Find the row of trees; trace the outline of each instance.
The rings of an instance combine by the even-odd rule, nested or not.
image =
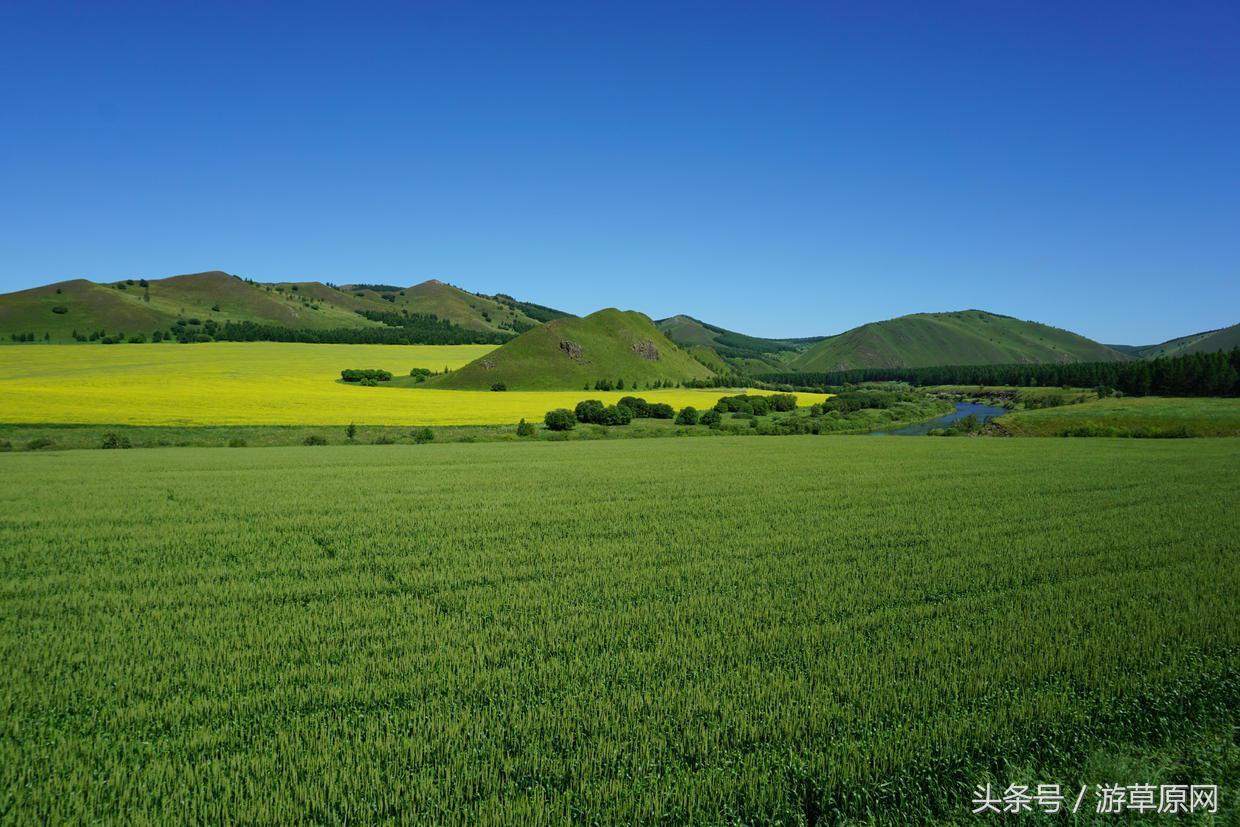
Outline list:
[[[588,424],[596,424],[608,426],[629,424],[634,418],[672,419],[676,414],[675,410],[666,403],[650,403],[639,397],[625,396],[616,405],[605,405],[599,400],[592,399],[579,402],[573,410],[564,408],[548,411],[544,418],[544,423],[549,430],[558,431],[572,430],[578,422]],[[696,424],[696,411],[694,411],[694,423],[688,424]]]
[[[1133,396],[1240,396],[1240,351],[1239,347],[1230,352],[1200,353],[1145,361],[1044,364],[984,365],[910,368],[871,368],[821,373],[773,373],[759,376],[765,382],[796,388],[820,388],[873,381],[901,381],[916,385],[1008,385],[1024,387],[1108,387]]]
[[[468,344],[474,343],[501,344],[509,338],[502,334],[466,330],[436,317],[423,316],[418,319],[434,319],[432,323],[396,327],[392,326],[365,328],[339,328],[320,330],[294,329],[248,321],[240,322],[229,321],[217,328],[212,338],[222,341],[263,341],[352,344]]]
[[[406,337],[417,340],[408,343],[419,344],[502,344],[513,338],[512,334],[496,331],[481,331],[468,329],[442,318],[427,314],[413,314],[405,312],[362,310],[357,313],[370,320],[380,322],[387,326],[404,332]]]
[[[753,395],[742,394],[720,398],[714,407],[714,411],[721,413],[737,413],[758,416],[764,416],[772,412],[790,412],[796,409],[797,396],[790,394]]]

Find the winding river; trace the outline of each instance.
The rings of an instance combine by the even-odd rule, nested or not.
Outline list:
[[[869,434],[876,436],[888,435],[901,436],[919,436],[928,434],[930,430],[947,427],[958,420],[970,415],[975,416],[982,424],[993,418],[1009,412],[1008,409],[966,402],[955,402],[955,412],[933,419],[894,430],[878,431]]]

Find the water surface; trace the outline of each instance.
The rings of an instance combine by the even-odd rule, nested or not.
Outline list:
[[[919,436],[928,434],[930,430],[947,427],[969,415],[973,415],[982,423],[1009,412],[1008,409],[966,402],[955,402],[955,412],[934,419],[893,430],[877,431],[869,435]]]

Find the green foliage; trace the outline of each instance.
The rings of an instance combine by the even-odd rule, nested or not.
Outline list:
[[[350,423],[346,428],[346,438],[351,441],[355,439],[357,432],[357,428],[355,423]]]
[[[36,451],[55,448],[55,442],[49,438],[41,437],[29,441],[26,445],[27,450]]]
[[[1240,441],[837,439],[708,438],[455,446],[380,451],[346,446],[186,452],[182,463],[162,451],[2,456],[5,721],[0,757],[5,820],[16,824],[351,823],[422,821],[439,824],[951,824],[968,822],[968,797],[978,781],[1087,783],[1234,779],[1234,721],[1240,705],[1240,627],[1236,621]],[[1199,752],[1196,732],[1222,733]]]
[[[325,437],[317,434],[312,434],[305,437],[302,444],[306,446],[322,446],[327,445],[327,441]]]
[[[536,428],[532,423],[528,423],[523,417],[518,424],[516,430],[517,437],[530,437],[536,435]]]
[[[493,392],[502,392],[507,391],[507,387],[505,383],[501,382],[497,382],[492,384],[490,390]]]
[[[673,419],[675,415],[675,411],[670,404],[664,403],[654,403],[647,405],[646,411],[646,417],[656,419],[662,419],[669,420]]]
[[[434,441],[435,437],[434,431],[429,426],[413,431],[412,436],[416,444],[425,444]]]
[[[692,406],[686,406],[680,410],[675,419],[675,424],[680,425],[694,425],[698,424],[698,412],[696,408]]]
[[[390,328],[399,330],[402,343],[419,344],[500,344],[512,338],[512,334],[495,331],[483,331],[470,329],[433,315],[391,311],[359,310],[359,314],[372,321],[380,322]],[[369,335],[369,329],[361,329],[349,335]],[[396,301],[394,296],[388,301]]]
[[[247,440],[238,437],[230,439],[228,443],[228,447],[235,448],[241,448],[247,446]]]
[[[797,397],[792,394],[778,394],[764,395],[742,394],[738,395],[721,397],[714,407],[714,410],[723,413],[731,412],[764,416],[773,411],[782,412],[791,412],[796,410]]]
[[[716,409],[710,409],[702,413],[698,419],[698,423],[713,428],[720,428],[722,421],[722,416]]]
[[[620,399],[616,405],[627,408],[632,412],[632,416],[636,418],[644,418],[649,416],[649,403],[643,398],[631,396],[625,396]]]
[[[797,387],[827,387],[851,383],[900,381],[922,386],[950,385],[1084,388],[1106,386],[1130,396],[1240,396],[1240,349],[1229,352],[1194,353],[1178,357],[1145,361],[1045,364],[972,365],[918,368],[866,369],[820,373],[783,373],[762,375],[762,381]]]
[[[341,371],[341,377],[343,381],[351,383],[390,381],[393,375],[388,371],[379,369],[346,369]]]
[[[127,449],[132,447],[130,441],[126,436],[112,432],[108,432],[103,438],[100,447],[103,449]]]
[[[576,417],[573,411],[561,408],[549,411],[545,414],[544,423],[547,429],[553,431],[563,431],[572,430],[576,424]]]
[[[576,405],[574,412],[576,421],[584,423],[602,424],[602,419],[604,414],[605,408],[604,404],[598,400],[584,400]]]

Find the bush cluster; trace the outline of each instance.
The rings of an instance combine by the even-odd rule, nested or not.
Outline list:
[[[633,409],[623,405],[615,405],[605,406],[600,400],[585,400],[577,404],[574,411],[575,419],[581,423],[605,425],[628,425],[635,416]]]
[[[131,442],[126,436],[113,432],[108,432],[102,437],[101,449],[126,449],[131,448]]]
[[[648,403],[644,398],[627,396],[620,399],[616,406],[629,408],[633,414],[633,418],[673,419],[676,411],[669,405],[665,403]]]
[[[563,408],[548,411],[545,415],[544,423],[548,430],[555,431],[565,431],[572,430],[575,426],[577,420],[573,411]]]
[[[392,375],[389,371],[378,369],[346,369],[341,371],[341,377],[343,381],[351,383],[360,383],[365,384],[392,380]]]
[[[761,416],[774,412],[790,412],[796,409],[796,396],[792,394],[753,395],[745,394],[720,398],[713,409],[720,413],[731,413]]]

